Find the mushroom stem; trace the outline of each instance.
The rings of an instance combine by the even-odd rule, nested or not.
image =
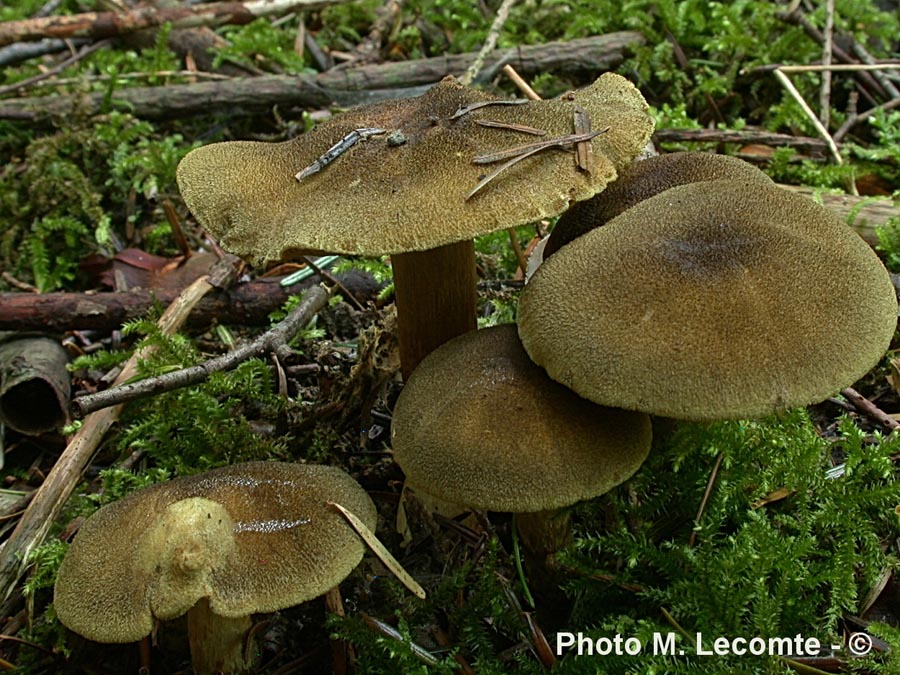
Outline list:
[[[474,241],[467,240],[424,251],[395,254],[391,256],[394,279],[402,373],[405,380],[425,356],[451,338],[476,329],[476,286]]]
[[[207,598],[202,598],[187,612],[188,632],[193,668],[196,675],[212,675],[219,672],[228,675],[248,672],[252,665],[251,651],[245,649],[246,638],[252,626],[251,618],[247,616],[233,618],[220,616],[211,611]]]
[[[515,519],[518,530],[525,548],[539,558],[544,558],[565,547],[571,539],[570,516],[570,509],[555,509],[526,513],[516,513]]]

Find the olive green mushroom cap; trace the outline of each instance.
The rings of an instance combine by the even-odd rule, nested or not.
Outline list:
[[[773,185],[772,181],[765,173],[749,163],[734,157],[704,152],[674,152],[634,162],[620,171],[617,179],[602,192],[588,199],[572,205],[559,219],[549,237],[543,254],[545,260],[562,246],[592,229],[601,226],[634,205],[667,189],[680,185],[704,181],[727,179],[762,183]]]
[[[326,505],[329,500],[344,505],[374,530],[377,514],[369,496],[350,476],[335,467],[252,461],[154,485],[100,509],[84,523],[61,564],[55,588],[54,606],[62,624],[94,642],[119,643],[137,641],[150,633],[157,619],[168,620],[184,613],[205,596],[213,613],[232,618],[273,611],[306,601],[334,587],[356,567],[364,552],[364,544],[339,513]]]
[[[518,310],[520,336],[529,355],[557,381],[598,403],[687,420],[737,419],[764,416],[778,410],[818,402],[856,381],[877,363],[889,345],[897,320],[897,301],[890,277],[872,250],[834,214],[809,199],[754,182],[710,181],[671,188],[630,208],[615,219],[568,244],[540,267],[521,295]]]
[[[649,451],[652,434],[648,415],[597,406],[549,379],[528,357],[520,344],[514,324],[473,331],[447,342],[424,359],[410,377],[395,406],[392,424],[393,452],[411,487],[447,501],[479,509],[522,513],[561,508],[605,493],[631,476],[641,466]]]
[[[607,73],[590,86],[560,99],[483,107],[453,118],[461,107],[497,98],[447,77],[421,97],[383,102],[351,110],[292,140],[283,143],[231,142],[213,144],[193,150],[179,164],[177,175],[182,196],[200,223],[229,251],[256,261],[280,259],[312,250],[369,255],[425,250],[560,213],[573,201],[585,199],[603,189],[643,148],[654,128],[642,95],[625,78]],[[499,165],[474,165],[474,157],[572,133],[575,104],[589,112],[593,129],[611,128],[591,141],[596,166],[590,175],[576,168],[572,153],[544,150],[504,171],[471,199],[465,199],[481,178]],[[381,128],[387,132],[357,143],[321,170],[298,181],[294,175],[309,166],[337,142],[358,128]],[[546,131],[546,137],[478,125],[479,119],[527,125]]]

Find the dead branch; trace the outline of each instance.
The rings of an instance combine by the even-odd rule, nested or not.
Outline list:
[[[774,147],[792,147],[798,150],[818,152],[824,154],[828,152],[827,144],[822,139],[769,132],[758,129],[730,130],[708,129],[659,129],[654,132],[653,139],[655,143],[680,142],[701,142],[724,143],[757,144],[768,145]]]
[[[79,37],[96,39],[118,36],[169,23],[175,28],[249,23],[259,17],[301,9],[314,9],[349,1],[345,0],[252,0],[246,3],[232,2],[214,3],[192,7],[143,7],[123,12],[97,12],[45,17],[0,23],[0,46],[46,38],[64,38]]]
[[[71,330],[97,330],[107,332],[117,328],[127,321],[144,316],[155,303],[168,304],[176,298],[178,292],[170,290],[135,289],[125,292],[81,293],[0,293],[0,330],[35,330],[60,333]],[[314,284],[315,280],[311,278],[288,288],[281,287],[276,279],[263,279],[238,285],[228,290],[215,290],[203,298],[187,320],[186,325],[191,328],[205,327],[217,322],[221,324],[262,325],[267,323],[269,314],[284,304],[287,299]],[[381,287],[368,275],[351,270],[336,276],[352,295],[363,302],[374,301]]]
[[[328,303],[329,293],[320,286],[311,287],[302,302],[277,325],[251,342],[221,356],[209,360],[199,365],[126,384],[120,384],[110,389],[73,400],[71,407],[75,417],[80,418],[101,409],[120,405],[133,400],[205,382],[212,373],[232,369],[252,357],[289,350],[288,343]]]
[[[0,48],[0,66],[4,67],[14,65],[23,61],[49,54],[67,51],[74,47],[79,47],[91,41],[81,39],[68,41],[56,39],[45,39],[37,42],[23,43],[17,43]]]
[[[286,107],[322,108],[334,104],[346,106],[383,99],[415,95],[447,75],[462,73],[475,58],[474,52],[402,62],[394,62],[343,69],[332,69],[316,76],[300,75],[270,75],[216,82],[122,89],[116,92],[114,102],[127,106],[132,114],[147,119],[182,117],[202,113],[227,112],[231,114],[252,113],[271,109],[275,105]],[[635,32],[620,32],[595,37],[494,51],[485,60],[485,71],[494,72],[506,64],[514,64],[518,71],[527,75],[549,72],[567,76],[594,75],[614,67],[624,59],[626,51],[644,42],[643,36]],[[98,92],[90,95],[50,96],[5,100],[0,103],[0,119],[24,120],[40,123],[69,114],[75,109],[88,114],[98,114],[104,107],[104,93]]]
[[[501,31],[508,17],[515,0],[502,0],[484,43],[473,61],[469,66],[464,74],[460,78],[460,83],[466,86],[470,86],[481,70],[483,66],[487,54],[494,50]]]
[[[898,422],[854,389],[848,387],[841,391],[841,394],[861,413],[879,424],[890,432],[900,429],[900,422]]]
[[[823,46],[826,40],[825,35],[806,18],[802,11],[795,9],[793,11],[776,13],[779,19],[801,26],[808,36]],[[877,102],[871,94],[872,90],[882,97],[887,94],[870,72],[859,71],[854,74],[860,85],[860,90],[873,106]],[[832,52],[834,58],[843,63],[856,65],[859,61],[835,43]]]

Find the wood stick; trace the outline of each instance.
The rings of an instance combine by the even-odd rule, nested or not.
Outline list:
[[[317,75],[268,75],[224,81],[152,87],[133,87],[117,91],[115,99],[128,107],[135,116],[146,119],[164,119],[225,111],[230,115],[247,114],[270,110],[274,105],[285,107],[323,108],[336,103],[343,106],[414,95],[445,77],[463,72],[476,56],[471,53],[399,62],[390,62],[344,69],[335,68]],[[501,63],[514,63],[520,73],[532,75],[547,71],[570,77],[612,69],[625,58],[625,52],[645,42],[641,34],[634,32],[618,32],[602,36],[494,51],[486,59],[486,68],[495,68]],[[75,107],[84,114],[97,114],[104,110],[104,92],[90,94],[58,95],[0,101],[0,119],[28,121],[33,124],[49,124],[55,117],[68,115]]]
[[[299,305],[283,320],[273,328],[254,340],[223,355],[194,366],[125,384],[120,376],[112,388],[93,394],[76,398],[71,405],[75,417],[83,417],[101,409],[118,406],[130,401],[201,383],[207,380],[212,373],[232,369],[252,357],[285,349],[290,339],[306,326],[315,314],[327,305],[329,295],[321,286],[313,286]]]
[[[787,76],[780,69],[776,69],[774,73],[776,77],[783,86],[799,105],[810,121],[825,141],[828,148],[837,165],[842,165],[843,161],[841,156],[833,139],[828,131],[822,124],[796,88]]]
[[[65,38],[78,37],[98,39],[122,35],[170,23],[175,28],[249,23],[259,17],[302,9],[306,10],[344,3],[350,0],[252,0],[244,3],[236,2],[211,3],[194,7],[143,7],[123,12],[93,12],[70,15],[44,17],[0,23],[0,46],[46,38]]]
[[[482,69],[486,57],[495,47],[501,31],[508,17],[515,0],[502,0],[501,4],[497,11],[484,43],[473,61],[469,66],[464,74],[460,78],[460,83],[466,86],[470,86]]]
[[[118,418],[123,406],[116,406],[88,417],[69,443],[40,487],[10,537],[0,550],[0,598],[9,599],[29,563],[30,553],[41,544],[79,481],[85,467],[106,433]],[[158,324],[163,334],[170,335],[177,331],[199,299],[213,288],[205,275],[187,287],[160,317]],[[130,358],[115,382],[122,383],[136,375],[139,360],[146,357],[146,352],[140,351]]]
[[[529,100],[537,101],[542,99],[510,64],[505,64],[502,70],[505,75],[510,79]],[[514,228],[508,228],[507,230],[513,250],[516,256],[518,264],[517,274],[520,269],[522,275],[527,274],[528,263],[525,255],[521,248]]]
[[[812,151],[824,153],[828,151],[827,144],[822,139],[771,132],[763,129],[747,129],[739,130],[717,129],[657,129],[652,136],[655,143],[684,142],[731,143],[748,144],[761,144],[776,147],[790,147],[805,151]]]
[[[156,302],[168,304],[179,295],[171,290],[135,289],[123,292],[81,293],[0,293],[0,330],[37,330],[62,333],[71,330],[95,330],[107,332],[118,328],[125,322],[145,315]],[[193,328],[209,326],[213,322],[251,326],[268,324],[268,314],[280,307],[290,297],[313,285],[316,279],[311,278],[287,288],[280,287],[277,279],[262,279],[237,285],[227,290],[215,290],[203,298],[188,318],[185,326]],[[374,301],[382,286],[370,276],[361,272],[351,271],[334,275],[353,296],[363,302]]]
[[[842,395],[860,412],[891,432],[900,429],[900,422],[899,422],[883,411],[853,388],[848,387],[841,391]]]
[[[825,0],[826,14],[826,21],[824,31],[824,36],[822,64],[827,66],[831,65],[832,61],[834,39],[834,0]],[[821,76],[819,112],[819,120],[826,129],[830,126],[830,107],[832,72],[827,69],[822,71]]]
[[[821,31],[812,24],[798,8],[788,12],[780,12],[775,15],[784,21],[798,25],[806,32],[808,36],[820,44],[824,44],[825,38]],[[869,91],[869,88],[883,97],[886,93],[871,73],[860,70],[854,73],[860,85],[861,92],[874,106],[877,102]],[[855,58],[837,45],[834,45],[832,51],[834,58],[846,64],[853,64],[857,63]]]
[[[66,68],[82,60],[92,53],[106,47],[110,46],[111,41],[107,40],[104,40],[88,45],[80,51],[59,63],[55,66],[27,79],[16,82],[10,85],[0,87],[0,97],[14,91],[18,91],[41,81],[52,77],[61,72]]]

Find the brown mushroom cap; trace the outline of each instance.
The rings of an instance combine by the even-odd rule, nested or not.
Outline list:
[[[548,239],[543,255],[545,259],[565,244],[596,227],[601,226],[634,205],[667,189],[680,185],[711,180],[728,179],[773,184],[770,178],[762,171],[745,161],[729,156],[703,152],[674,152],[634,162],[620,171],[618,178],[601,193],[589,199],[576,203],[561,216]]]
[[[365,548],[357,534],[326,502],[335,501],[350,509],[371,528],[375,528],[376,512],[369,496],[350,476],[335,467],[252,461],[154,485],[100,509],[82,525],[59,570],[53,603],[62,624],[89,639],[105,643],[137,641],[150,633],[156,619],[171,619],[187,611],[201,598],[207,597],[212,611],[228,618],[272,611],[304,602],[333,588],[353,570],[361,559]]]
[[[451,119],[460,107],[496,97],[446,78],[419,98],[382,102],[348,111],[296,138],[283,143],[233,142],[212,144],[190,152],[178,166],[178,183],[188,207],[225,249],[257,261],[279,259],[310,250],[369,255],[425,250],[557,214],[575,200],[585,199],[600,190],[641,151],[654,127],[643,98],[636,88],[619,75],[605,74],[590,86],[564,98],[513,106],[491,105]],[[465,198],[482,177],[498,165],[473,165],[473,157],[533,142],[539,138],[519,132],[478,126],[476,119],[530,125],[547,131],[547,138],[573,134],[573,109],[577,103],[590,113],[594,130],[610,125],[610,130],[592,139],[595,168],[590,175],[576,169],[572,154],[555,150],[542,151],[502,173],[471,200]],[[320,171],[298,182],[295,176],[351,131],[365,127],[385,128],[389,133],[360,142]]]
[[[785,408],[818,402],[863,376],[885,353],[897,323],[897,303],[890,277],[872,250],[835,215],[808,199],[772,186],[732,181],[713,181],[674,187],[637,204],[607,224],[571,242],[543,264],[521,295],[518,312],[520,336],[528,353],[554,379],[594,402],[680,419],[713,420],[763,416]]]
[[[652,438],[648,416],[594,405],[549,379],[528,357],[520,344],[514,324],[474,331],[447,342],[423,360],[407,382],[395,406],[392,424],[394,455],[412,487],[450,502],[490,511],[531,512],[559,508],[600,495],[629,478],[646,459]]]

